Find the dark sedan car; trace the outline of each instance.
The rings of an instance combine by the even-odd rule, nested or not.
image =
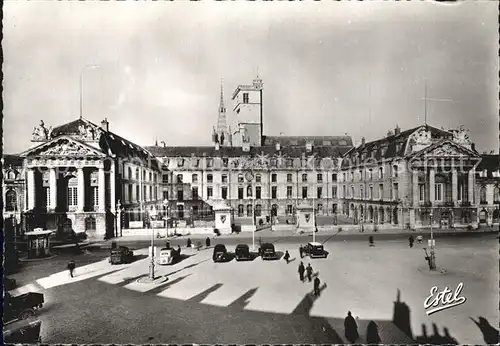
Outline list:
[[[133,262],[134,258],[134,253],[129,248],[124,246],[120,246],[120,247],[112,249],[110,255],[109,262],[112,264],[118,264],[129,263]]]
[[[311,258],[326,258],[327,254],[324,249],[323,244],[316,242],[309,242],[305,247],[303,252]]]
[[[236,246],[235,253],[235,257],[237,261],[246,260],[252,260],[252,256],[250,252],[249,246],[245,244],[240,244]]]
[[[259,253],[263,260],[270,259],[277,259],[277,256],[274,245],[270,243],[266,243],[262,244],[259,250]]]
[[[222,262],[226,259],[227,255],[227,250],[224,244],[218,244],[216,245],[215,245],[213,253],[213,261],[216,262]]]

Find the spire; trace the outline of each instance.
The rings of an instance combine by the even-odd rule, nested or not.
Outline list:
[[[216,132],[219,136],[224,133],[227,133],[226,109],[224,105],[224,100],[223,87],[222,78],[221,81],[221,87],[220,102],[217,121]]]
[[[219,112],[225,112],[226,109],[225,108],[224,104],[223,87],[223,81],[221,78],[221,90],[220,99]]]

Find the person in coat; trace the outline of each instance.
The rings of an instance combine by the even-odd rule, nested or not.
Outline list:
[[[314,294],[315,296],[319,296],[320,294],[320,280],[317,276],[314,280]]]
[[[348,314],[344,321],[345,335],[346,339],[351,343],[353,343],[357,340],[359,336],[357,324],[355,320],[352,316],[350,311],[348,311]]]
[[[286,250],[284,257],[284,259],[287,263],[288,265],[290,258],[290,256],[288,250]]]
[[[191,248],[192,246],[192,242],[190,238],[188,238],[187,241],[187,245],[186,246],[187,248]]]
[[[300,262],[298,269],[299,277],[300,281],[304,282],[304,276],[305,268],[303,262]]]
[[[209,248],[211,243],[210,240],[209,236],[208,238],[207,236],[205,243],[206,241],[206,247]]]
[[[372,247],[374,246],[374,238],[373,236],[369,236],[369,246]]]
[[[178,245],[177,252],[180,257],[181,251],[181,249],[180,245]]]
[[[302,259],[304,256],[304,250],[302,244],[299,248],[300,258]]]
[[[412,248],[414,243],[414,238],[411,234],[409,237],[409,247]]]
[[[70,260],[67,266],[68,271],[69,269],[70,277],[73,278],[74,276],[74,271],[76,267],[76,265],[74,261],[75,260]]]
[[[382,343],[380,338],[377,324],[373,321],[370,321],[367,327],[366,336],[366,343],[369,344],[378,344]]]
[[[169,241],[167,241],[165,247],[166,249],[170,249],[171,247],[171,245]]]
[[[309,282],[311,282],[312,281],[312,277],[313,269],[310,263],[309,263],[307,267],[306,266],[307,277]]]

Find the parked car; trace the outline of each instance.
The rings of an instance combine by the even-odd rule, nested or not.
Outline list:
[[[309,256],[311,258],[326,258],[327,254],[324,249],[323,244],[322,244],[318,242],[310,242],[305,246],[304,250],[304,254]]]
[[[134,257],[133,251],[131,251],[128,247],[122,246],[111,250],[109,262],[112,264],[115,264],[130,263],[133,261]]]
[[[250,252],[249,246],[245,244],[239,244],[236,246],[235,253],[235,257],[237,261],[246,260],[251,260],[252,258],[252,256]]]
[[[163,265],[169,265],[178,262],[180,259],[180,253],[175,249],[171,248],[167,248],[165,247],[160,250],[159,258],[157,261],[158,264]]]
[[[216,262],[220,262],[224,261],[227,257],[227,250],[224,244],[218,244],[216,245],[215,245],[213,253],[213,261]]]
[[[15,320],[21,320],[26,319],[35,315],[35,311],[43,307],[44,301],[44,295],[40,293],[31,292],[19,295],[20,296],[13,296],[9,293],[5,291],[4,302],[4,314],[3,319],[4,323]]]
[[[24,321],[15,322],[8,325],[4,326],[3,330],[4,342],[7,344],[38,344],[42,343],[40,334],[42,322],[38,320],[30,322]]]
[[[270,259],[277,259],[277,256],[274,245],[270,243],[263,243],[259,249],[259,253],[261,256],[263,260]]]

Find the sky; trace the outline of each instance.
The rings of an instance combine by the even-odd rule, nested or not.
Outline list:
[[[106,117],[110,123],[110,130],[140,145],[153,145],[156,139],[172,146],[211,145],[212,128],[216,123],[222,78],[229,118],[233,117],[231,96],[238,84],[250,84],[258,72],[264,83],[264,135],[349,135],[358,143],[363,135],[369,141],[382,137],[397,125],[404,130],[424,123],[425,103],[423,99],[427,84],[427,122],[437,127],[457,128],[461,125],[468,129],[477,149],[499,152],[498,77],[498,4],[494,1],[481,1],[451,4],[428,2],[157,2],[73,2],[39,1],[23,2],[6,0],[4,4],[3,70],[4,74],[4,153],[19,153],[29,148],[33,129],[41,120],[53,127],[78,119],[80,112],[80,79],[82,87],[82,117],[98,124]]]

